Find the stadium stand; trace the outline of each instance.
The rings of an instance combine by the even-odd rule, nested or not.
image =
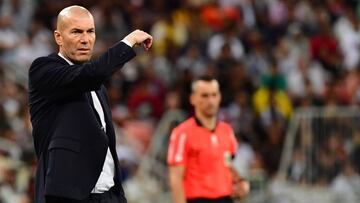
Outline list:
[[[360,191],[358,185],[360,142],[358,124],[359,110],[351,110],[360,105],[360,4],[355,0],[165,0],[89,0],[85,1],[27,0],[0,0],[0,203],[31,203],[34,191],[33,180],[36,163],[27,106],[27,72],[31,62],[38,56],[56,52],[52,34],[57,13],[68,5],[79,4],[88,8],[95,15],[97,39],[95,47],[95,56],[132,29],[138,28],[150,32],[154,37],[154,46],[149,55],[138,51],[138,56],[113,76],[107,84],[113,115],[113,120],[117,128],[117,147],[129,202],[170,202],[164,158],[170,129],[187,116],[193,113],[188,100],[191,79],[203,75],[212,75],[220,80],[223,99],[219,117],[233,126],[240,145],[235,164],[239,172],[252,181],[250,197],[242,202],[271,202],[359,202]],[[334,111],[339,105],[348,110]],[[354,188],[352,194],[345,187]],[[347,186],[354,183],[356,187]],[[349,176],[353,182],[348,182]]]

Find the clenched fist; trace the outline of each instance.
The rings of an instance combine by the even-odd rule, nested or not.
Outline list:
[[[139,45],[143,45],[145,49],[146,50],[147,50],[152,46],[153,38],[151,35],[141,30],[138,30],[138,29],[134,31],[127,35],[124,39],[125,40],[130,43],[131,46]]]

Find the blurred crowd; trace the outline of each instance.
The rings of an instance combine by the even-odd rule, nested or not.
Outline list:
[[[192,79],[204,75],[215,76],[221,84],[222,101],[219,118],[231,123],[239,142],[239,155],[235,161],[236,166],[246,178],[257,173],[260,179],[269,179],[275,175],[278,169],[288,122],[297,107],[360,105],[360,4],[355,0],[135,0],[88,0],[84,1],[72,0],[63,1],[49,0],[0,0],[0,203],[31,203],[33,191],[33,178],[36,160],[34,153],[27,104],[27,72],[32,61],[37,57],[58,51],[52,35],[58,11],[69,5],[76,4],[84,6],[91,11],[95,19],[97,39],[94,57],[100,54],[115,42],[122,39],[128,32],[139,28],[154,35],[154,44],[150,52],[145,53],[136,47],[138,56],[112,77],[107,84],[114,122],[117,127],[119,161],[122,162],[124,181],[134,174],[141,158],[146,152],[155,133],[167,137],[171,127],[193,113],[188,98]],[[356,138],[353,145],[360,146],[360,140]],[[160,143],[158,147],[167,147]]]

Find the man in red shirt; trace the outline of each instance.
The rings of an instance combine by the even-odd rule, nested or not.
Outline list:
[[[249,186],[248,182],[241,179],[232,168],[231,163],[236,151],[237,143],[232,128],[227,124],[217,120],[217,113],[219,108],[221,97],[218,83],[214,78],[203,77],[193,82],[192,87],[192,93],[190,99],[191,104],[194,106],[195,116],[190,118],[179,125],[172,131],[168,153],[168,160],[170,180],[170,185],[175,203],[212,203],[232,203],[232,197],[243,197],[249,192]],[[236,190],[233,185],[237,186]]]

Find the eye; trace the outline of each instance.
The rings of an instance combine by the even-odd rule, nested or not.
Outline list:
[[[81,34],[83,32],[81,30],[75,29],[71,31],[71,34]]]
[[[201,95],[202,98],[206,98],[209,97],[209,94],[205,94],[207,93]]]

